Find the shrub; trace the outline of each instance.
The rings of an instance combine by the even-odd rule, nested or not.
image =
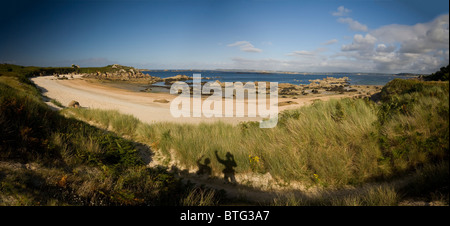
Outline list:
[[[391,164],[393,170],[400,172],[404,171],[430,163],[444,159],[448,159],[449,141],[448,87],[448,83],[424,82],[412,80],[403,80],[397,79],[388,83],[383,89],[382,93],[384,100],[378,113],[378,122],[380,138],[380,146],[383,152],[383,156],[382,161]]]

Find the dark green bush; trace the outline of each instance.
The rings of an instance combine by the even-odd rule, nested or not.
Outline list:
[[[445,67],[441,67],[440,70],[428,76],[425,76],[424,79],[430,81],[449,81],[450,64]]]

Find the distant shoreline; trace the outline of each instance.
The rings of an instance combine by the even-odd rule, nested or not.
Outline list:
[[[241,73],[264,74],[287,74],[310,75],[324,75],[335,76],[356,75],[383,75],[398,76],[417,77],[426,74],[404,73],[391,73],[369,72],[306,72],[284,71],[258,70],[252,70],[230,69],[138,69],[139,71],[144,72],[184,72],[188,71],[199,72],[213,72],[236,73]]]

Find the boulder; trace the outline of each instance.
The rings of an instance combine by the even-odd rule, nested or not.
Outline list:
[[[329,88],[334,86],[347,85],[349,80],[351,80],[347,77],[337,78],[331,77],[327,77],[322,79],[309,80],[310,84],[309,85],[310,87],[319,88]]]
[[[285,101],[283,102],[279,102],[278,105],[279,107],[284,106],[295,104],[299,104],[297,102],[291,101]]]
[[[67,105],[70,107],[77,108],[81,107],[80,106],[79,102],[78,102],[74,100],[73,100]]]
[[[166,78],[163,79],[166,85],[170,85],[177,81],[184,81],[192,79],[191,77],[184,75],[177,75],[175,76],[174,76]]]
[[[155,100],[154,101],[154,102],[163,103],[167,103],[171,102],[165,99],[157,99]]]
[[[338,85],[340,86],[334,86],[326,90],[327,91],[342,92],[346,91],[345,90],[343,85]]]

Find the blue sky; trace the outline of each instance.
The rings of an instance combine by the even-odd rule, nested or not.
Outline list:
[[[1,1],[0,6],[0,21],[2,25],[0,39],[0,62],[24,65],[49,66],[69,66],[74,63],[83,66],[102,66],[114,63],[152,69],[246,69],[312,72],[375,72],[390,73],[407,72],[430,73],[449,63],[449,6],[446,0],[415,1],[411,0],[356,0],[346,1],[324,0],[297,1],[279,0],[244,0],[240,1],[202,0],[184,1],[166,0],[154,1],[134,0],[130,1],[108,0],[81,0],[19,1]]]

